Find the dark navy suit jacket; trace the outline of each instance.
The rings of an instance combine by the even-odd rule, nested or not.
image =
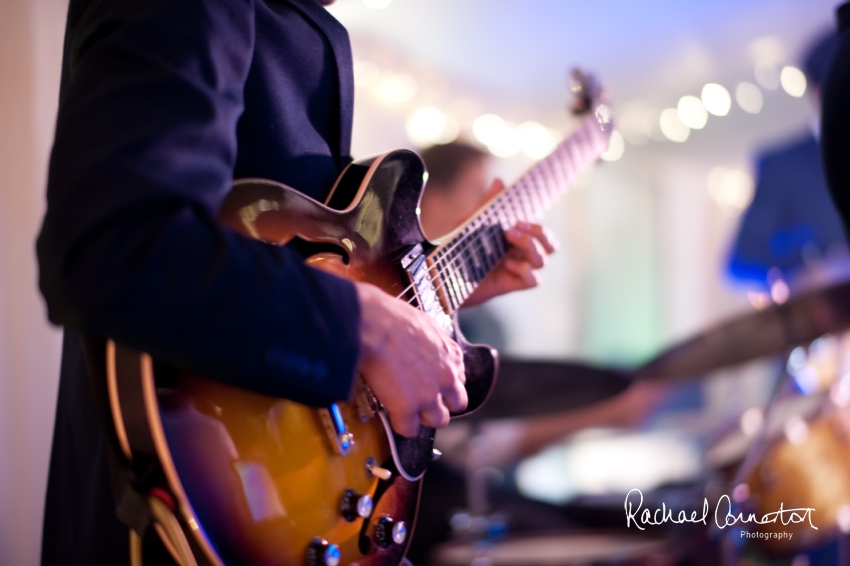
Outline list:
[[[265,177],[286,183],[322,201],[349,157],[353,92],[350,48],[346,30],[313,0],[71,0],[56,138],[50,164],[47,213],[37,247],[41,270],[40,283],[52,322],[65,326],[65,343],[45,518],[42,564],[86,565],[127,563],[127,530],[116,521],[106,465],[107,432],[98,418],[81,351],[81,334],[112,338],[163,360],[213,378],[309,404],[322,405],[348,397],[359,353],[359,309],[353,284],[305,266],[294,252],[241,237],[217,224],[215,216],[235,177]]]

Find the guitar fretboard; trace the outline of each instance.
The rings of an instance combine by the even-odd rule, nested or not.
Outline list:
[[[427,259],[431,275],[438,283],[437,288],[444,307],[450,314],[456,311],[472,293],[481,281],[505,255],[509,247],[503,233],[520,221],[536,223],[569,188],[606,150],[608,145],[610,124],[602,108],[584,120],[579,128],[549,155],[541,161],[460,229],[453,237],[431,253]]]

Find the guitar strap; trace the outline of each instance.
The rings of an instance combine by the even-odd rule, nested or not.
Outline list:
[[[107,460],[112,493],[116,506],[117,519],[142,538],[151,524],[150,511],[145,497],[139,487],[148,484],[155,471],[154,467],[149,464],[146,469],[131,465],[122,454],[112,419],[108,397],[106,371],[106,339],[85,335],[81,337],[89,384],[93,399],[103,426],[106,443]]]

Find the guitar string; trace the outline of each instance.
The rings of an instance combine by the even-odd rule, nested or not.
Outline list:
[[[480,239],[468,239],[479,228],[498,225],[505,229],[504,224],[512,225],[521,220],[535,219],[548,209],[554,201],[552,195],[544,193],[553,184],[568,185],[570,180],[566,179],[561,182],[548,183],[543,179],[533,179],[529,177],[519,181],[507,191],[480,215],[464,228],[465,233],[456,236],[457,241],[453,243],[448,247],[437,251],[440,257],[431,265],[431,269],[439,269],[446,266],[446,262],[453,264],[455,260],[450,254],[455,253],[455,258],[473,243],[480,242]],[[516,201],[524,198],[519,189],[524,190],[531,197],[537,197],[536,201],[528,203],[531,209],[530,213],[524,203]],[[541,172],[534,168],[529,175]],[[504,212],[500,219],[498,211]],[[561,194],[556,194],[554,198],[558,198]],[[534,191],[542,192],[536,195]],[[512,209],[506,206],[512,204]],[[518,209],[521,214],[515,214]],[[503,224],[502,218],[507,219]],[[494,221],[487,224],[487,220]],[[456,249],[461,245],[463,249]],[[409,287],[402,294],[408,291]]]
[[[533,189],[526,192],[532,197],[539,196],[534,194],[533,190],[547,189],[550,184],[564,186],[568,189],[575,177],[576,169],[585,169],[589,163],[582,163],[581,167],[571,167],[568,171],[563,168],[564,157],[569,157],[573,166],[575,161],[584,156],[580,155],[580,151],[590,144],[589,140],[580,140],[579,138],[585,137],[588,124],[594,124],[593,120],[586,120],[570,137],[565,140],[548,156],[535,165],[526,175],[511,187],[477,218],[472,221],[467,227],[471,227],[476,224],[480,225],[479,219],[486,214],[491,214],[497,208],[505,211],[506,200],[511,202],[515,208],[520,208],[524,213],[528,214],[523,198],[524,194],[520,189]],[[551,166],[555,164],[561,166],[561,173],[550,172],[550,176],[558,176],[562,178],[561,182],[547,183],[545,179],[534,179],[535,176],[545,176],[544,166]],[[538,206],[533,202],[527,203],[531,206],[532,214],[537,215],[536,207],[542,211],[548,207],[563,194],[564,190],[559,190],[552,199],[550,195],[545,195],[549,201],[542,206]],[[444,249],[440,253],[447,254],[453,252],[453,247],[462,244],[464,240],[460,240],[451,247]],[[590,164],[595,160],[591,159]]]
[[[463,230],[472,229],[466,234],[459,234],[450,242],[448,247],[438,250],[436,255],[440,256],[429,266],[429,270],[439,270],[447,266],[446,264],[454,261],[450,256],[453,252],[460,253],[470,245],[481,241],[469,238],[473,230],[483,227],[485,220],[497,221],[486,226],[503,226],[495,210],[501,210],[506,218],[514,212],[506,207],[507,203],[504,197],[515,187],[511,187],[505,194],[500,197],[478,217],[471,221]],[[411,284],[395,298],[400,298],[415,285]],[[508,221],[508,223],[514,223],[520,219],[516,218]],[[428,282],[433,282],[435,278],[431,278]],[[459,249],[460,245],[464,247]]]
[[[448,286],[449,281],[461,277],[464,282],[462,288],[474,285],[473,290],[453,288],[455,293],[447,294],[451,302],[463,301],[477,288],[478,282],[472,281],[463,273],[465,264],[464,252],[473,253],[487,247],[481,238],[469,238],[478,228],[496,226],[505,227],[497,212],[502,212],[509,226],[522,219],[528,220],[528,216],[537,217],[547,210],[568,188],[574,178],[575,169],[571,167],[568,173],[562,169],[561,173],[549,172],[550,180],[532,178],[545,176],[542,165],[552,165],[553,160],[548,158],[539,163],[529,174],[514,185],[501,197],[466,227],[467,233],[457,235],[461,238],[449,247],[439,251],[440,256],[430,267],[429,271],[436,271],[437,275],[424,277],[422,282],[432,283],[439,278],[441,283],[432,289],[435,293]],[[401,298],[417,284],[412,283],[396,297]],[[413,297],[406,302],[412,304],[418,301],[418,297]],[[445,271],[450,267],[457,271],[454,275]],[[561,179],[551,183],[551,177],[561,177]],[[501,254],[499,261],[507,252],[506,248]],[[522,214],[515,214],[518,209]],[[487,224],[486,220],[495,221]],[[460,296],[468,291],[467,296]]]
[[[432,283],[439,277],[440,283],[431,290],[436,293],[445,288],[449,289],[446,296],[450,303],[461,303],[466,300],[477,287],[481,279],[476,281],[468,276],[470,272],[466,267],[471,253],[477,252],[487,245],[482,238],[468,240],[469,233],[461,235],[466,237],[458,242],[457,245],[467,242],[462,249],[456,250],[454,256],[450,255],[454,248],[447,248],[445,255],[432,265],[432,270],[437,270],[437,275],[423,278],[423,282]],[[536,189],[537,193],[532,190],[525,193],[531,198],[537,196],[536,202],[529,202],[535,217],[544,211],[565,192],[565,189],[556,190],[553,198],[550,189],[557,185],[568,188],[574,178],[575,169],[571,169],[569,174],[548,171],[550,182],[536,183],[530,186],[527,179],[522,180],[523,187],[519,183],[513,187]],[[488,226],[501,225],[500,218],[494,218],[496,208],[504,209],[504,202],[500,202],[498,207],[494,206],[486,211],[469,226],[475,229],[485,226],[486,218],[497,222]],[[515,197],[521,198],[525,195],[514,191],[507,200],[514,202],[516,209]],[[408,304],[412,304],[420,300],[415,296],[408,300]],[[561,182],[551,182],[552,177],[561,177]],[[506,254],[507,250],[500,251],[499,261]],[[547,172],[541,169],[537,172],[545,176]],[[541,164],[552,166],[552,162],[545,161]],[[454,269],[455,273],[446,272],[449,267]],[[460,285],[455,284],[458,279],[462,280]],[[416,285],[412,283],[405,292]],[[451,309],[456,309],[456,305],[450,304]],[[473,249],[468,249],[475,244]],[[511,223],[514,219],[507,221]],[[523,209],[524,204],[520,203]]]
[[[577,175],[572,167],[568,171],[562,168],[560,172],[549,171],[547,176],[543,166],[561,160],[551,160],[547,157],[524,178],[511,187],[505,194],[466,227],[467,233],[459,234],[460,240],[439,251],[440,257],[429,267],[437,271],[442,280],[453,277],[443,270],[448,267],[463,268],[463,252],[477,251],[486,246],[480,238],[468,238],[480,227],[500,226],[505,230],[505,224],[513,225],[517,220],[538,217],[550,207],[566,190]],[[411,284],[397,297],[400,298],[415,285]],[[425,282],[432,283],[437,277],[425,277]],[[480,244],[473,250],[469,250],[470,245]],[[554,157],[558,150],[549,155]],[[415,297],[408,302],[416,301]]]
[[[440,256],[430,267],[429,271],[436,271],[437,275],[424,277],[422,282],[433,283],[438,277],[441,283],[432,289],[435,293],[446,287],[448,279],[456,279],[458,275],[463,278],[466,287],[474,284],[471,294],[479,283],[471,281],[462,273],[464,266],[463,252],[476,252],[486,247],[481,238],[469,238],[478,228],[496,226],[504,227],[498,212],[506,213],[505,218],[518,209],[526,215],[535,217],[540,215],[562,196],[577,177],[576,169],[585,170],[589,163],[582,163],[580,167],[574,167],[576,158],[587,157],[580,154],[582,149],[587,149],[588,139],[581,144],[577,138],[584,137],[588,121],[548,156],[541,161],[465,228],[466,233],[461,233],[457,242],[438,252]],[[401,298],[417,285],[412,283],[395,298]],[[565,168],[564,157],[571,157],[570,168]],[[464,300],[470,296],[460,297],[458,293],[459,289],[455,288],[455,299]],[[449,274],[446,270],[450,267],[457,270],[457,274]],[[509,224],[515,224],[520,218],[507,220]],[[419,299],[413,296],[407,303],[412,304]],[[529,215],[526,205],[530,207],[532,213]],[[499,260],[508,252],[504,250]],[[494,219],[497,223],[485,223]],[[513,204],[513,210],[506,207]],[[475,249],[468,249],[475,244]],[[563,156],[556,154],[567,153]]]
[[[471,231],[454,246],[446,250],[441,258],[431,266],[431,271],[437,271],[437,276],[424,277],[424,282],[433,283],[436,279],[440,279],[440,283],[432,291],[437,292],[449,285],[449,280],[455,280],[459,277],[463,279],[462,287],[474,286],[472,290],[464,289],[459,289],[455,286],[447,288],[455,290],[449,297],[452,302],[463,301],[470,296],[480,281],[473,281],[463,273],[465,265],[470,253],[475,253],[487,247],[482,238],[469,238]],[[495,217],[495,204],[469,225],[474,228],[497,226],[504,228],[499,218]],[[531,205],[541,212],[552,204],[551,198],[547,195],[537,203],[543,206]],[[499,251],[500,255],[498,259],[493,265],[488,267],[488,272],[507,254],[508,248]],[[412,284],[397,297],[399,298],[416,285]],[[485,224],[482,219],[486,216],[495,223]],[[411,305],[417,301],[417,297],[413,297],[406,302]],[[448,273],[446,269],[451,268],[458,270],[455,274]],[[461,249],[455,249],[461,243],[466,243]],[[508,223],[514,223],[520,219],[510,219]],[[465,297],[459,295],[468,292]],[[467,257],[463,257],[464,252],[467,252]],[[500,206],[503,211],[507,211],[504,207]],[[536,210],[534,216],[539,214]],[[475,247],[470,249],[470,245]]]
[[[424,278],[426,283],[433,283],[438,276],[442,283],[433,290],[438,291],[455,275],[446,273],[445,268],[452,267],[461,271],[464,266],[463,252],[477,252],[487,245],[479,238],[468,238],[478,229],[484,227],[510,225],[521,219],[521,214],[516,214],[517,209],[527,215],[537,217],[550,207],[568,188],[574,178],[575,168],[570,168],[569,172],[562,169],[561,172],[545,171],[543,165],[551,166],[553,161],[561,161],[547,158],[531,171],[527,177],[522,179],[513,186],[508,191],[468,225],[466,234],[460,234],[460,239],[449,247],[440,251],[440,257],[430,266],[438,275]],[[396,297],[400,298],[416,285],[412,283]],[[530,205],[532,211],[530,215],[524,204]],[[412,304],[418,299],[414,297],[407,302]],[[474,283],[460,273],[467,283]],[[473,250],[468,249],[473,245],[477,245]],[[527,195],[531,201],[522,198]],[[501,253],[503,258],[507,250]]]
[[[470,246],[477,245],[473,251],[477,251],[486,246],[480,238],[469,238],[474,234],[481,234],[474,232],[477,228],[498,226],[504,229],[502,222],[496,213],[497,209],[505,213],[506,218],[515,211],[505,208],[507,203],[502,201],[501,197],[468,225],[465,230],[472,228],[467,233],[456,236],[457,241],[448,247],[438,251],[439,257],[429,267],[429,271],[438,271],[437,276],[425,278],[426,282],[433,283],[438,277],[444,280],[447,274],[444,270],[449,267],[459,267],[463,265],[457,262],[462,259],[463,251],[469,251]],[[519,215],[513,214],[514,218],[507,220],[507,224],[513,224],[520,220]],[[416,284],[411,284],[396,298],[400,298]],[[496,222],[484,224],[488,220]]]

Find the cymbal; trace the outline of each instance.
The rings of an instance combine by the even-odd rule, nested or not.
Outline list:
[[[760,311],[740,316],[704,332],[669,349],[631,373],[636,380],[670,380],[698,376],[706,372],[773,354],[779,353],[789,348],[810,342],[828,333],[840,332],[850,328],[850,282],[844,282],[795,296],[783,304],[777,304]]]
[[[543,415],[580,408],[610,398],[626,389],[632,381],[628,374],[614,369],[598,367],[576,362],[535,361],[502,358],[499,363],[499,376],[491,396],[476,414],[483,418],[511,418]]]

